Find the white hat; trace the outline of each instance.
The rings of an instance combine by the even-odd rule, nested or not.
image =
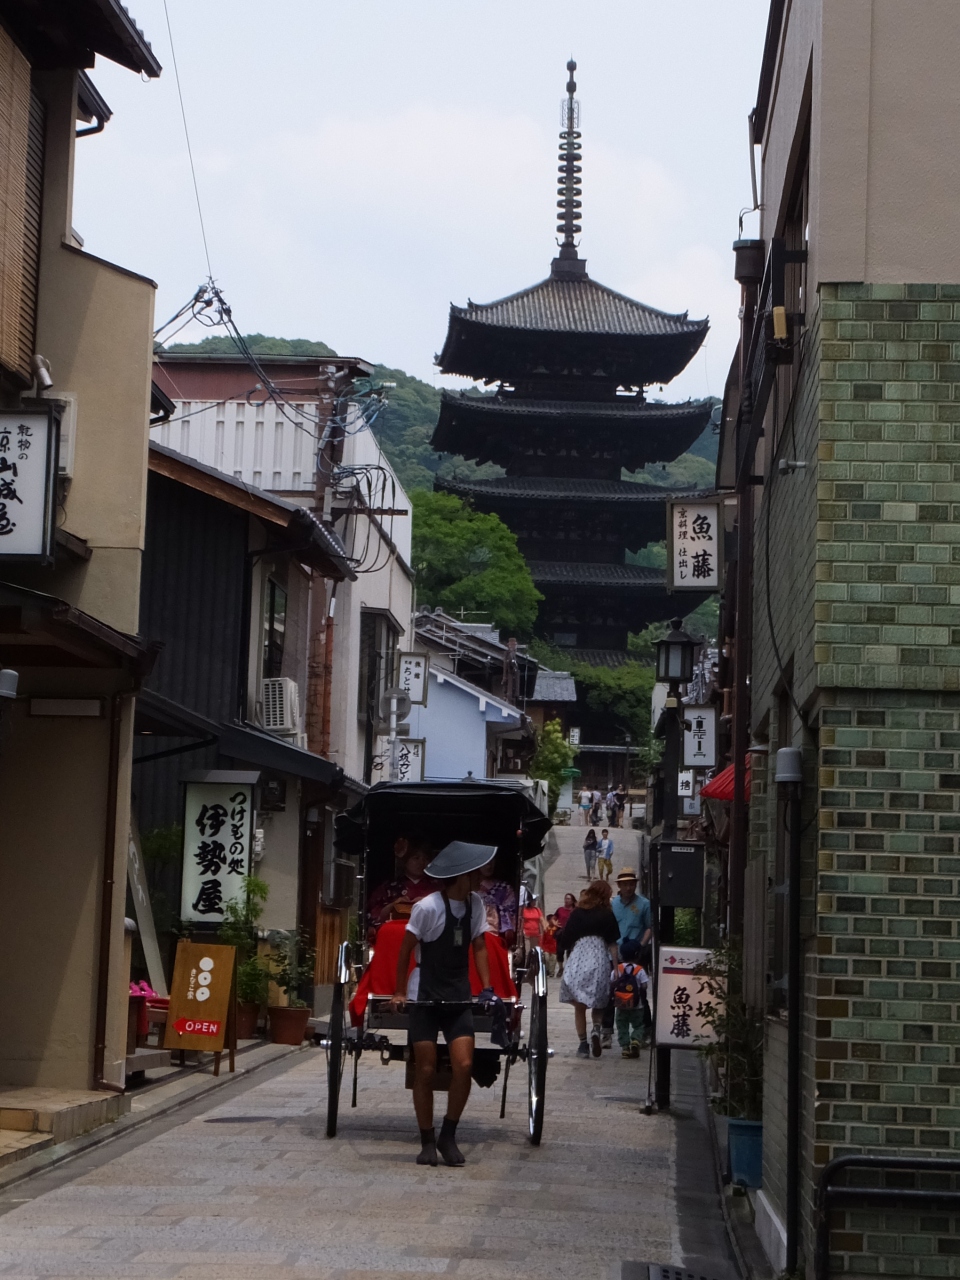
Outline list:
[[[426,868],[426,874],[437,879],[453,879],[460,875],[479,869],[491,861],[496,856],[496,847],[459,841],[451,841]]]

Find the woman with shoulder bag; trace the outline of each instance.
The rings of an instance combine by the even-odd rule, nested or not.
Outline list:
[[[573,1004],[576,1028],[579,1040],[577,1057],[601,1057],[602,1015],[609,1002],[611,985],[611,967],[618,963],[617,945],[620,929],[610,905],[612,890],[607,881],[595,880],[582,891],[578,904],[557,939],[557,958],[564,966],[560,992],[560,1002]],[[589,1047],[587,1041],[586,1008],[591,1010],[592,1027]]]

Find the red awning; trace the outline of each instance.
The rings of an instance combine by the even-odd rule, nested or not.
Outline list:
[[[733,800],[735,783],[735,766],[730,764],[712,779],[701,787],[700,794],[701,798],[711,799],[729,802]],[[745,762],[746,767],[745,784],[745,799],[749,801],[751,792],[751,755],[747,754]]]

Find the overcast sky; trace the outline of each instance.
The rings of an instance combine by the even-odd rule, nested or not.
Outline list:
[[[720,393],[736,339],[737,298],[731,250],[740,209],[751,202],[746,117],[754,104],[768,0],[696,0],[667,4],[642,0],[372,0],[168,0],[213,270],[242,331],[321,339],[341,353],[382,361],[440,385],[432,359],[443,343],[449,302],[491,301],[544,279],[555,251],[556,149],[568,57],[575,56],[583,138],[583,232],[580,249],[592,278],[651,305],[713,321],[705,349],[669,389],[671,399]],[[207,276],[162,0],[127,0],[165,70],[150,83],[101,59],[91,75],[115,113],[104,133],[78,142],[74,223],[88,249],[156,279],[158,323],[179,308]]]

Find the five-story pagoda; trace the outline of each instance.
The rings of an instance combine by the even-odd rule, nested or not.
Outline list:
[[[627,564],[624,555],[665,537],[665,504],[671,494],[663,488],[621,480],[621,469],[635,471],[649,463],[673,461],[689,448],[711,419],[712,402],[647,403],[643,388],[670,381],[685,368],[704,340],[709,322],[658,311],[592,281],[577,250],[581,213],[579,107],[571,60],[561,139],[558,231],[563,238],[546,281],[493,303],[451,307],[447,337],[437,362],[442,371],[497,385],[494,394],[444,392],[432,448],[503,466],[505,477],[471,482],[438,481],[436,487],[471,500],[477,510],[497,513],[515,534],[542,596],[537,630],[548,641],[598,661],[601,651],[625,651],[628,633],[676,614],[676,604],[666,593],[663,571]]]

